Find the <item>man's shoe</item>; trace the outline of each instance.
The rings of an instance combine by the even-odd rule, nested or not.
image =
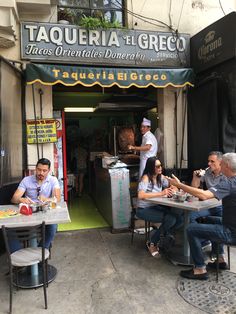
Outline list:
[[[194,272],[192,268],[191,270],[187,270],[183,271],[180,272],[180,276],[188,279],[203,280],[207,280],[208,278],[208,274],[206,273],[198,274],[194,274]]]
[[[219,265],[219,269],[223,270],[227,270],[228,268],[228,266],[226,262],[220,262]],[[215,262],[211,263],[208,263],[207,268],[216,269],[217,267],[217,263]]]

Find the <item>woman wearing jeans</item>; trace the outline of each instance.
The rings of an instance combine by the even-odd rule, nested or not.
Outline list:
[[[149,221],[156,223],[161,223],[161,226],[153,232],[150,242],[147,242],[147,246],[149,251],[153,257],[157,257],[160,255],[158,243],[159,243],[161,235],[165,236],[169,234],[172,229],[181,223],[181,216],[177,214],[172,213],[170,208],[166,206],[156,205],[148,201],[148,198],[157,197],[162,197],[164,196],[171,197],[173,193],[173,187],[170,187],[168,180],[162,174],[162,167],[160,161],[155,157],[150,157],[147,161],[144,171],[138,186],[138,200],[137,217],[144,220]]]

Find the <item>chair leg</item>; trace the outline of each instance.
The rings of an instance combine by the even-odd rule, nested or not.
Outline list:
[[[216,254],[217,252],[216,261],[216,282],[218,283],[219,269],[219,245],[217,242],[217,250]]]
[[[149,241],[148,240],[148,236],[147,231],[148,226],[147,225],[148,223],[145,219],[145,242]]]
[[[148,231],[147,229],[148,233],[148,238],[150,242],[150,227],[151,223],[152,222],[148,221]]]
[[[130,223],[131,231],[131,244],[133,244],[134,236],[135,222],[135,218],[133,212],[131,212],[131,219]]]
[[[10,297],[9,304],[9,313],[11,314],[12,312],[12,304],[13,288],[13,272],[11,267],[10,269],[10,292],[9,299]]]
[[[228,268],[230,271],[230,247],[231,246],[227,245],[227,249],[228,259]]]
[[[46,266],[46,278],[47,288],[48,286],[48,258],[45,262]]]
[[[132,231],[131,236],[131,244],[133,244],[134,234],[134,229],[132,227],[132,229],[131,233]]]
[[[42,264],[43,268],[43,283],[44,297],[45,305],[45,309],[47,309],[47,290],[46,292],[47,286],[46,277],[45,264],[45,260]]]

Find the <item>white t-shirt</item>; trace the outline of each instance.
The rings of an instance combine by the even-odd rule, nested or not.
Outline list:
[[[142,142],[141,146],[146,146],[144,145],[150,144],[151,146],[150,150],[146,151],[140,151],[140,159],[142,160],[146,160],[150,157],[153,157],[157,155],[158,146],[156,138],[156,137],[149,131],[145,133],[142,138]]]

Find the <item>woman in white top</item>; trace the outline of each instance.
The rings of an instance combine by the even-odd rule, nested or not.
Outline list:
[[[144,171],[138,186],[138,200],[137,217],[149,221],[156,223],[161,223],[161,226],[152,234],[150,242],[146,243],[148,248],[153,257],[158,257],[160,253],[158,244],[160,240],[161,235],[165,236],[171,233],[171,231],[175,226],[180,224],[181,216],[177,214],[171,212],[171,208],[164,206],[154,204],[149,201],[148,202],[148,198],[155,197],[162,197],[164,196],[171,197],[175,188],[169,186],[169,183],[162,173],[162,167],[160,161],[155,157],[150,157],[147,161]]]

